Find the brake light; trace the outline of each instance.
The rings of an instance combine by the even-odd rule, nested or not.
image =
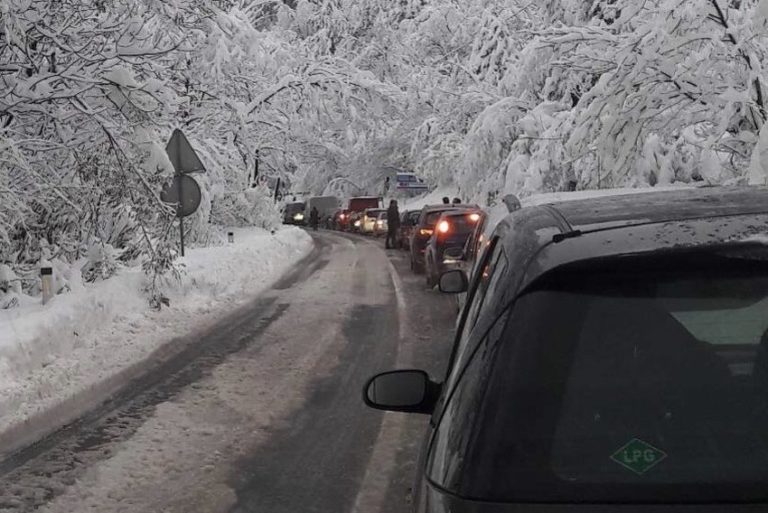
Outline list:
[[[476,213],[473,213],[469,215],[469,217],[470,221],[475,222],[479,221],[480,217],[480,215]]]
[[[448,221],[443,220],[438,224],[437,229],[439,232],[444,234],[449,232],[450,228],[450,223],[449,225]]]
[[[344,214],[340,214],[340,216],[339,216],[342,221],[345,219],[345,215]]]
[[[423,228],[422,227],[419,231],[420,235],[424,236],[428,236],[432,235],[433,231],[434,230]]]

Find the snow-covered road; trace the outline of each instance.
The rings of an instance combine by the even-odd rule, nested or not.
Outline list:
[[[404,253],[382,251],[380,242],[324,232],[315,236],[316,249],[296,269],[255,301],[239,308],[204,333],[194,334],[183,353],[158,365],[104,406],[68,428],[0,464],[0,511],[98,512],[348,512],[371,512],[404,510],[424,418],[374,412],[363,407],[359,395],[364,380],[374,372],[397,366],[420,366],[439,375],[447,357],[452,325],[452,299],[424,289],[421,278],[409,274]]]

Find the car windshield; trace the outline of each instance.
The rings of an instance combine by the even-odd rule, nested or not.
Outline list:
[[[768,267],[764,261],[708,257],[708,265],[698,265],[695,258],[673,264],[664,260],[569,270],[553,274],[517,300],[492,360],[481,405],[461,423],[467,431],[454,468],[444,474],[448,485],[462,495],[498,501],[687,502],[767,500],[768,492]]]
[[[285,212],[292,214],[295,213],[304,211],[305,207],[304,203],[292,203],[285,206]]]

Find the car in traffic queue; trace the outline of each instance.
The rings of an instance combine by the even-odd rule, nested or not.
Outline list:
[[[283,212],[283,224],[305,225],[307,221],[305,214],[305,202],[293,202],[285,205]]]
[[[356,212],[354,211],[349,213],[349,223],[350,227],[349,231],[355,233],[362,233],[362,217],[364,216],[364,212]]]
[[[485,216],[480,208],[449,209],[442,213],[436,223],[431,236],[426,245],[424,256],[426,280],[428,287],[432,288],[437,284],[440,274],[444,271],[451,268],[461,268],[465,258],[464,252],[466,244],[478,225]]]
[[[412,270],[418,274],[423,273],[425,269],[424,255],[428,241],[432,237],[437,221],[443,213],[450,210],[471,209],[478,209],[476,205],[457,204],[426,205],[420,211],[418,220],[414,226],[409,243],[410,261],[410,266]]]
[[[366,209],[380,209],[382,206],[382,197],[364,196],[350,198],[347,203],[347,212],[348,220],[347,224],[349,231],[354,232],[361,233],[363,223],[362,218]]]
[[[385,209],[381,212],[379,212],[375,220],[372,233],[375,237],[379,237],[386,236],[388,231],[388,213]]]
[[[349,228],[349,211],[345,209],[338,209],[333,215],[333,225],[334,229],[341,231],[347,231]]]
[[[371,208],[364,211],[361,217],[360,232],[365,235],[373,235],[375,230],[375,226],[379,215],[383,212],[387,212],[385,209],[377,208]]]
[[[439,286],[444,293],[468,292],[445,376],[436,381],[420,370],[389,371],[373,376],[363,387],[363,402],[376,409],[431,415],[417,470],[413,505],[416,513],[593,513],[768,512],[768,188],[704,188],[691,190],[624,195],[527,207],[511,213],[496,226],[471,278],[457,268],[441,274]]]
[[[407,210],[402,213],[397,235],[400,248],[407,250],[410,248],[410,239],[413,233],[415,225],[417,224],[420,214],[420,210]]]

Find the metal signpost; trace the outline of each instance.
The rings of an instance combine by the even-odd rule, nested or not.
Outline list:
[[[188,174],[198,172],[206,172],[205,167],[200,159],[181,130],[175,129],[166,147],[166,151],[175,171],[173,183],[165,187],[161,193],[161,198],[164,202],[176,205],[176,215],[179,219],[181,251],[181,256],[185,256],[183,218],[195,212],[201,203],[201,190],[196,181]]]

